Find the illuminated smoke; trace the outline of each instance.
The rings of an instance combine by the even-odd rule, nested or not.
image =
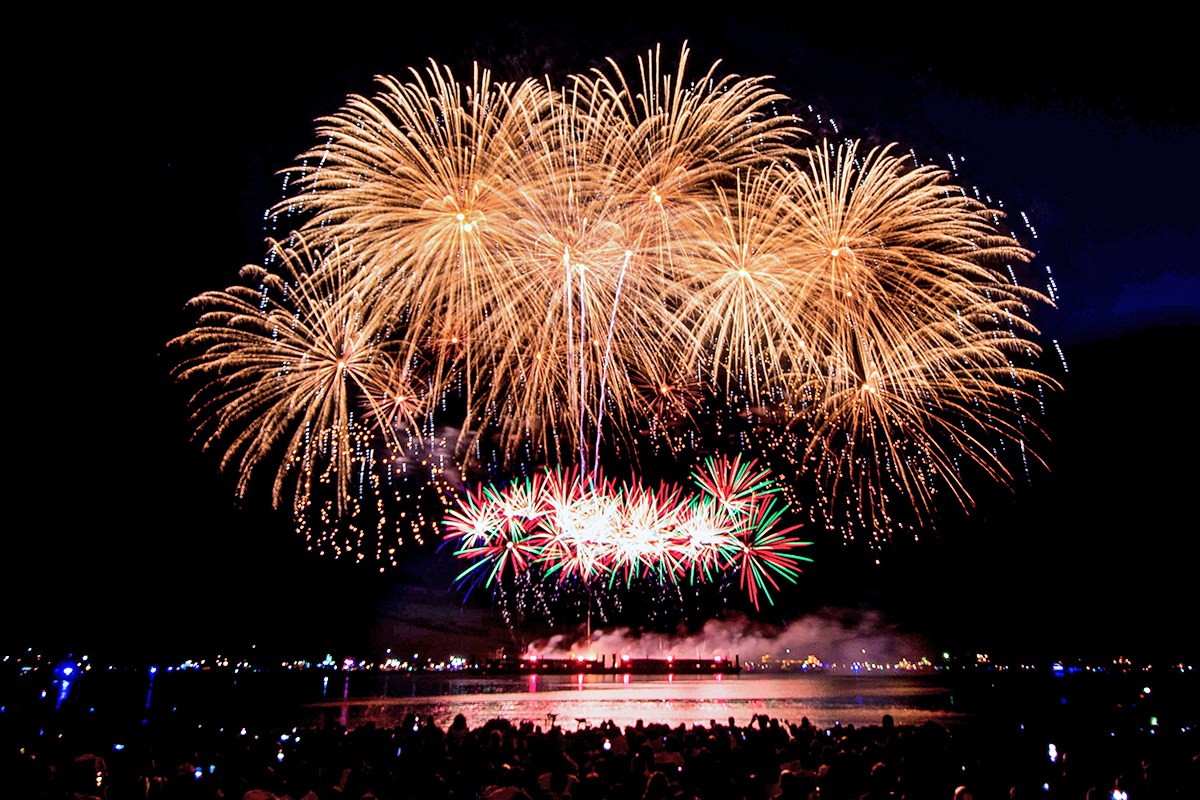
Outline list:
[[[822,664],[843,666],[859,662],[875,664],[894,664],[904,659],[914,662],[930,654],[930,647],[920,636],[902,631],[877,611],[841,608],[828,608],[789,623],[786,627],[764,625],[740,616],[708,621],[699,632],[668,635],[653,633],[640,634],[629,628],[592,631],[590,648],[582,631],[576,636],[558,635],[529,644],[523,655],[562,659],[574,655],[589,655],[595,658],[627,655],[633,658],[693,658],[738,657],[742,662],[757,661],[766,656],[773,660],[802,660],[814,655]]]

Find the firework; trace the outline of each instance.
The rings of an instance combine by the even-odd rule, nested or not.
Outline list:
[[[936,168],[910,168],[886,146],[861,156],[852,144],[813,151],[808,171],[797,171],[788,194],[794,197],[795,237],[804,275],[796,289],[811,368],[803,373],[797,396],[814,398],[801,421],[809,433],[804,457],[833,496],[844,486],[859,513],[870,518],[872,530],[887,530],[894,496],[930,518],[938,491],[948,492],[960,505],[971,505],[963,464],[971,462],[995,482],[1012,478],[993,450],[999,441],[1028,442],[1037,432],[1025,409],[1033,407],[1037,388],[1054,384],[1045,376],[1025,366],[1039,352],[1028,317],[1030,306],[1050,302],[1036,291],[1013,284],[1004,268],[1031,260],[1033,254],[993,227],[998,213],[966,195]]]
[[[523,155],[524,141],[541,127],[548,95],[532,80],[518,87],[494,82],[488,71],[477,69],[469,86],[460,84],[449,70],[433,64],[423,73],[414,69],[407,83],[390,76],[379,76],[380,90],[372,97],[353,95],[338,113],[318,120],[318,146],[300,157],[299,164],[286,171],[293,194],[270,211],[274,218],[303,220],[298,229],[313,241],[325,245],[353,242],[362,279],[375,285],[385,313],[397,324],[418,333],[407,342],[403,358],[432,355],[431,390],[435,396],[443,391],[449,375],[463,380],[470,396],[478,390],[478,364],[488,358],[485,348],[496,278],[513,268],[510,222],[519,216],[519,187],[510,176]]]
[[[651,50],[628,78],[614,62],[554,85],[548,79],[499,82],[478,65],[466,84],[435,62],[404,80],[382,75],[374,96],[356,95],[317,124],[317,143],[286,170],[288,195],[269,212],[273,223],[294,228],[290,246],[275,245],[268,265],[244,270],[245,285],[198,296],[199,322],[176,343],[189,349],[176,375],[201,386],[191,398],[198,438],[224,450],[221,466],[238,471],[239,494],[258,473],[272,473],[275,505],[291,491],[293,508],[318,542],[335,550],[396,552],[360,536],[365,515],[395,521],[385,505],[424,479],[441,487],[444,539],[468,565],[459,581],[495,588],[530,580],[616,588],[642,582],[676,588],[734,575],[754,606],[797,578],[802,544],[790,523],[802,482],[812,482],[827,522],[839,508],[879,542],[892,535],[899,509],[929,520],[944,501],[971,506],[970,471],[1003,485],[1015,479],[1004,456],[1014,448],[1026,459],[1038,431],[1027,410],[1053,382],[1029,366],[1039,353],[1030,311],[1051,301],[1009,277],[1034,256],[1000,228],[1004,216],[963,192],[939,168],[914,166],[885,146],[861,153],[856,143],[814,145],[767,78],[720,75],[717,62],[691,79],[686,45],[673,69]],[[604,478],[605,458],[638,465],[646,438],[665,443],[676,468],[711,452],[759,456],[711,459],[692,474],[694,491],[666,481],[656,488]]]
[[[314,547],[339,555],[349,550],[362,559],[371,548],[364,539],[363,518],[373,515],[377,526],[386,526],[396,500],[413,490],[400,491],[404,478],[394,462],[422,451],[419,421],[424,415],[425,398],[416,376],[393,356],[398,349],[381,306],[372,302],[350,254],[337,249],[322,254],[300,239],[293,246],[273,243],[274,271],[248,265],[242,271],[243,284],[197,296],[191,304],[199,316],[193,328],[168,344],[183,354],[175,371],[180,380],[199,386],[190,399],[198,436],[205,448],[221,448],[220,465],[237,472],[236,492],[244,497],[256,476],[269,472],[274,507],[289,505],[302,532],[316,531]],[[391,526],[392,545],[375,545],[372,560],[391,560],[408,527],[418,540],[434,529],[431,519]],[[437,467],[427,473],[421,488],[440,485]],[[336,536],[339,525],[352,532],[354,541]]]
[[[718,74],[719,61],[698,77],[688,75],[688,48],[684,47],[674,73],[664,63],[659,48],[638,59],[637,75],[631,81],[614,61],[575,82],[571,95],[587,102],[593,117],[600,119],[604,143],[595,162],[604,170],[605,183],[619,207],[627,209],[639,254],[670,280],[670,286],[693,267],[688,254],[694,242],[709,239],[704,216],[719,186],[728,185],[740,171],[758,168],[793,157],[804,132],[795,116],[779,113],[777,108],[788,99],[768,86],[768,78]]]
[[[693,476],[698,492],[688,493],[681,487],[664,484],[656,488],[607,481],[598,476],[546,472],[502,490],[491,487],[472,493],[448,516],[446,542],[453,547],[455,556],[471,563],[458,577],[459,583],[490,585],[531,569],[561,582],[571,579],[608,586],[637,580],[663,583],[706,581],[729,572],[736,573],[743,589],[757,609],[760,593],[770,599],[769,587],[779,589],[778,579],[794,582],[807,558],[795,551],[810,544],[790,535],[799,525],[778,531],[776,524],[788,508],[773,499],[776,489],[765,473],[737,459],[707,459],[704,469]]]
[[[496,83],[478,67],[469,86],[460,85],[449,70],[433,65],[406,83],[383,76],[376,96],[352,96],[341,111],[318,122],[318,144],[288,173],[292,195],[273,209],[275,217],[297,216],[303,233],[321,243],[353,242],[364,278],[379,286],[396,325],[456,342],[426,354],[416,336],[400,360],[429,355],[434,397],[458,380],[466,394],[465,441],[488,436],[511,459],[533,453],[560,460],[592,452],[603,428],[609,436],[626,436],[637,405],[636,376],[661,374],[692,338],[678,313],[691,243],[707,238],[701,219],[719,183],[746,166],[765,165],[789,152],[800,133],[793,118],[768,112],[783,97],[767,88],[762,78],[719,77],[715,65],[697,79],[688,80],[686,47],[674,73],[665,70],[658,51],[640,61],[639,80],[632,85],[617,68],[572,78],[558,91],[529,80],[516,84]]]
[[[382,345],[387,325],[358,291],[346,289],[356,274],[337,250],[327,256],[304,247],[288,248],[275,244],[281,260],[278,274],[251,265],[241,271],[245,284],[201,295],[191,302],[199,312],[197,324],[171,345],[189,348],[176,373],[181,380],[200,385],[192,400],[199,435],[207,446],[223,443],[222,467],[237,464],[240,495],[273,451],[283,452],[273,480],[273,499],[278,507],[292,478],[298,493],[317,479],[334,480],[340,497],[347,496],[356,446],[353,441],[364,411],[383,415],[375,393],[388,390],[395,365]],[[377,429],[390,436],[388,425]]]
[[[692,333],[690,360],[704,365],[708,381],[725,396],[742,394],[756,406],[773,390],[787,385],[791,374],[806,371],[809,353],[801,323],[804,310],[797,295],[806,277],[795,227],[793,208],[787,203],[786,173],[774,166],[742,176],[729,191],[721,190],[705,210],[708,235],[698,242],[685,281],[688,299],[679,310]]]

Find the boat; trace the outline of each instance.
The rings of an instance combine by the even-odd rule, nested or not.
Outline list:
[[[711,658],[679,658],[671,656],[663,658],[635,658],[628,656],[614,654],[610,657],[588,658],[577,656],[565,658],[552,658],[537,656],[491,659],[478,664],[474,671],[479,674],[490,675],[546,674],[551,675],[618,674],[643,675],[668,675],[735,674],[741,672],[740,658],[736,656],[732,659],[722,656]]]

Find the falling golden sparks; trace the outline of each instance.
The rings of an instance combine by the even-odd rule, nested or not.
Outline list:
[[[430,480],[524,477],[543,465],[572,466],[581,481],[600,470],[602,444],[633,461],[646,438],[665,438],[674,457],[760,448],[765,463],[786,464],[795,481],[813,481],[823,502],[843,508],[877,539],[889,537],[899,508],[932,519],[943,499],[967,509],[974,503],[967,466],[999,485],[1015,480],[999,440],[1031,457],[1038,430],[1027,410],[1054,381],[1031,366],[1040,352],[1030,310],[1052,301],[1008,276],[1035,256],[999,227],[1004,215],[962,191],[942,169],[915,166],[886,146],[860,152],[858,143],[814,143],[766,77],[721,75],[718,61],[693,79],[686,44],[674,66],[653,49],[627,77],[613,61],[554,86],[549,79],[499,83],[478,64],[465,84],[436,62],[404,79],[380,75],[375,95],[351,95],[340,110],[317,121],[317,143],[287,169],[289,194],[268,213],[294,229],[290,246],[273,244],[268,266],[244,268],[244,285],[197,296],[198,322],[172,343],[185,350],[175,375],[198,386],[191,399],[197,435],[206,446],[223,448],[222,467],[237,471],[239,494],[259,472],[272,472],[277,507],[292,487],[295,512],[333,528],[376,488],[377,517],[394,518],[380,498],[400,463],[429,469]],[[773,518],[759,520],[746,568],[762,566],[752,549],[770,553]],[[600,568],[578,547],[560,569],[582,576]],[[456,432],[434,453],[421,447],[437,428]],[[496,563],[522,563],[534,555],[506,547]],[[315,512],[314,485],[336,498]],[[632,505],[627,522],[659,511]],[[459,525],[460,542],[469,549],[476,535]],[[614,568],[632,575],[635,558]]]
[[[296,247],[273,246],[281,261],[275,272],[248,265],[242,271],[243,284],[197,296],[191,303],[200,313],[196,326],[170,344],[186,349],[176,373],[181,380],[200,385],[192,399],[193,417],[205,446],[224,446],[221,467],[237,467],[239,495],[245,493],[251,480],[275,456],[272,500],[278,508],[291,481],[299,495],[323,469],[328,469],[340,497],[349,497],[353,471],[355,420],[372,413],[386,417],[378,391],[392,391],[395,363],[384,342],[389,330],[380,305],[365,301],[351,259],[338,250],[326,255],[312,250],[302,241]],[[397,443],[391,425],[377,428],[389,445]]]
[[[885,527],[890,486],[924,517],[934,513],[936,492],[947,489],[963,507],[973,503],[960,461],[971,461],[995,481],[1008,481],[1012,476],[991,449],[996,437],[1025,443],[1034,429],[1022,429],[1023,408],[1033,404],[1036,388],[1054,383],[1040,373],[1014,361],[1038,352],[1026,309],[1049,299],[1009,281],[1003,267],[1032,260],[1033,254],[993,227],[997,214],[949,183],[947,173],[930,167],[912,169],[887,146],[860,156],[854,144],[814,150],[808,171],[797,171],[788,193],[795,198],[796,239],[803,274],[796,288],[804,340],[809,341],[814,366],[801,374],[803,392],[819,398],[804,421],[812,430],[805,456],[834,495],[839,485],[854,487],[860,512],[874,515],[873,527]]]

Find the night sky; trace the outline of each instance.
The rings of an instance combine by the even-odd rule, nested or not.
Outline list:
[[[232,284],[242,264],[262,262],[263,211],[282,195],[278,172],[313,141],[313,119],[336,110],[349,92],[373,93],[372,76],[425,68],[430,57],[464,77],[476,58],[502,78],[585,71],[611,55],[625,68],[657,42],[670,57],[688,40],[694,70],[721,59],[721,72],[770,76],[803,115],[836,120],[843,134],[896,142],[941,165],[952,154],[967,181],[1028,216],[1037,233],[1035,268],[1052,270],[1060,307],[1041,320],[1047,351],[1063,350],[1065,391],[1051,402],[1049,475],[988,501],[951,535],[891,554],[881,562],[832,548],[809,567],[791,609],[816,613],[825,607],[879,610],[890,623],[942,645],[1017,655],[1196,658],[1196,637],[1181,629],[1200,609],[1193,577],[1196,433],[1194,391],[1200,290],[1196,194],[1200,128],[1192,82],[1194,48],[1180,25],[1148,19],[1093,22],[1090,34],[1019,9],[987,10],[988,19],[903,12],[903,19],[753,12],[744,17],[622,15],[610,5],[611,19],[465,14],[441,24],[392,12],[280,21],[223,16],[154,24],[113,15],[75,18],[42,44],[28,74],[15,77],[9,117],[10,310],[4,321],[15,358],[8,397],[12,488],[3,564],[3,653],[27,645],[148,656],[247,652],[250,645],[301,655],[495,642],[505,630],[487,607],[463,607],[450,589],[448,555],[414,554],[402,574],[380,578],[351,565],[311,558],[284,514],[235,502],[231,483],[190,440],[182,392],[172,385],[163,345],[188,327],[187,299]]]

